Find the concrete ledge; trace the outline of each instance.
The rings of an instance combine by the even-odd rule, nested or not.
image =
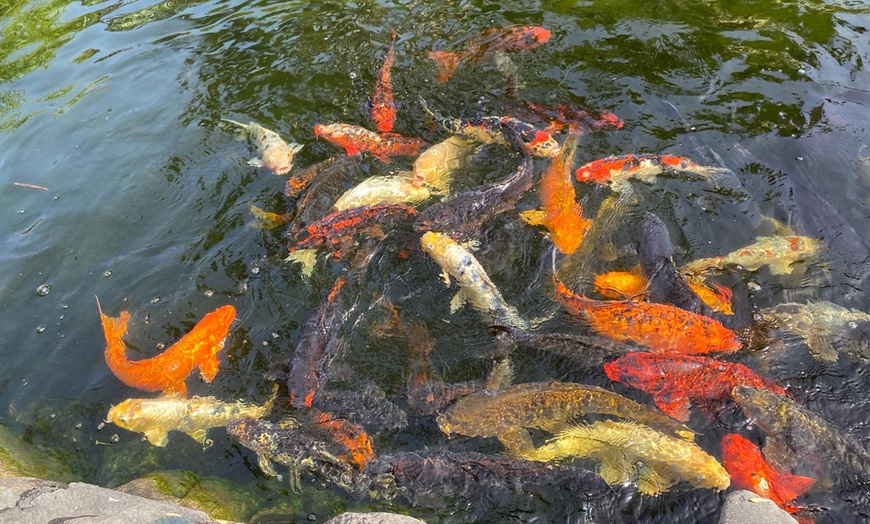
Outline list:
[[[798,524],[798,521],[771,501],[749,491],[741,490],[732,493],[727,497],[720,515],[719,524],[753,524],[757,523],[770,524]]]

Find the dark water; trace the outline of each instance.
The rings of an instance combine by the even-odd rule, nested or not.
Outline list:
[[[577,162],[628,152],[688,154],[703,164],[711,157],[705,143],[737,174],[728,191],[673,178],[638,188],[645,207],[663,217],[677,247],[678,262],[732,251],[764,233],[759,217],[770,216],[825,242],[825,270],[784,278],[765,273],[727,276],[737,299],[738,318],[748,321],[754,308],[815,297],[867,311],[870,268],[870,171],[865,144],[870,143],[870,9],[863,1],[757,1],[421,2],[120,1],[8,0],[0,10],[0,209],[3,214],[0,284],[0,401],[3,424],[35,443],[58,449],[78,479],[113,486],[158,469],[189,469],[197,475],[225,477],[254,488],[265,506],[284,504],[286,513],[301,521],[313,512],[319,522],[344,509],[369,504],[330,488],[308,490],[301,502],[281,483],[261,476],[251,453],[231,443],[219,429],[209,432],[216,444],[206,451],[182,434],[171,434],[169,448],[156,449],[112,425],[97,429],[109,406],[137,393],[114,379],[103,360],[104,341],[93,297],[97,294],[109,315],[126,308],[134,315],[127,341],[145,357],[176,340],[209,310],[230,302],[239,312],[215,383],[188,380],[191,394],[262,400],[271,388],[265,373],[290,357],[299,326],[309,317],[341,268],[321,261],[310,280],[281,260],[287,251],[280,231],[253,229],[249,203],[280,213],[294,202],[282,197],[283,179],[244,164],[254,151],[219,121],[223,117],[259,123],[305,145],[295,164],[304,167],[338,152],[333,145],[313,139],[314,124],[335,121],[369,125],[366,104],[393,28],[398,32],[393,78],[399,112],[397,132],[439,140],[417,102],[420,95],[445,114],[468,116],[509,112],[518,102],[506,96],[506,78],[489,62],[461,68],[451,81],[439,86],[427,50],[459,48],[487,28],[517,24],[540,25],[552,30],[552,40],[532,52],[511,55],[519,70],[518,98],[544,104],[566,103],[613,111],[627,122],[622,130],[582,137]],[[436,266],[424,256],[403,261],[382,253],[355,286],[358,300],[345,330],[345,362],[361,382],[376,382],[392,399],[402,396],[404,349],[383,343],[361,331],[377,314],[377,296],[386,295],[426,322],[436,346],[431,360],[446,380],[481,379],[489,366],[468,357],[490,337],[478,314],[466,308],[451,316]],[[822,366],[800,352],[766,358],[770,375],[793,388],[794,396],[870,447],[867,364],[846,360]],[[546,242],[532,229],[507,216],[485,229],[478,256],[506,297],[528,318],[554,310],[547,292]],[[716,518],[724,495],[681,487],[657,499],[634,499],[624,505],[626,522],[709,522]],[[858,522],[868,514],[868,497],[811,493],[804,501],[824,507],[819,522]],[[517,381],[588,378],[564,363],[517,355]],[[376,449],[443,447],[446,440],[426,425],[375,438]],[[409,168],[409,159],[386,165],[368,159],[364,171],[376,175]],[[593,209],[603,195],[589,186],[577,188]],[[721,427],[699,439],[715,456]],[[46,186],[48,192],[14,185],[13,181]],[[489,442],[471,444],[494,453],[501,449]],[[615,233],[630,244],[634,227]],[[118,445],[100,446],[115,433],[121,437]],[[695,413],[692,422],[707,428],[710,422]],[[45,282],[52,288],[46,297],[35,292]],[[571,521],[565,514],[537,521]],[[531,192],[522,207],[537,205]],[[444,514],[421,512],[432,521]],[[566,320],[562,330],[579,328]]]

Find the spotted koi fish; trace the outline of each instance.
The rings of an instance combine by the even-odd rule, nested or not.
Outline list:
[[[321,137],[338,146],[345,148],[348,155],[356,155],[366,151],[384,162],[389,162],[390,157],[397,156],[418,156],[426,143],[422,139],[407,137],[392,133],[379,134],[358,126],[348,124],[336,123],[334,124],[317,124],[314,129],[316,137]]]
[[[382,239],[385,235],[383,228],[404,220],[408,220],[415,217],[417,213],[415,209],[404,204],[396,203],[357,207],[334,212],[311,224],[296,234],[294,238],[295,244],[289,247],[290,252],[305,249],[327,247],[332,250],[334,255],[341,259],[345,247],[353,242],[355,235],[365,234]]]
[[[174,394],[185,398],[187,391],[185,380],[195,368],[199,368],[203,379],[211,383],[219,369],[217,354],[223,348],[231,323],[235,319],[236,309],[231,305],[225,305],[208,314],[189,332],[158,356],[137,361],[129,361],[126,356],[126,348],[122,339],[127,330],[127,325],[131,317],[129,312],[123,310],[118,318],[109,317],[104,314],[97,299],[98,308],[107,344],[105,351],[106,362],[115,376],[127,385],[145,391],[162,391],[164,395]]]
[[[568,129],[568,134],[574,136],[581,136],[590,132],[613,129],[617,130],[622,128],[624,124],[623,120],[609,111],[594,112],[563,104],[559,104],[555,106],[544,106],[526,102],[522,118],[530,122],[545,121],[549,124],[544,130],[552,134]]]
[[[458,53],[443,51],[430,51],[428,55],[436,64],[438,68],[437,77],[440,83],[445,82],[451,78],[460,64],[467,61],[477,61],[492,56],[498,52],[511,52],[527,50],[537,47],[547,42],[551,36],[551,32],[541,27],[518,26],[503,28],[489,28],[481,36],[473,38],[466,43],[464,51]]]
[[[394,46],[396,38],[396,32],[393,30],[391,44],[379,73],[372,99],[370,113],[371,117],[379,131],[384,132],[391,132],[396,119],[396,109],[393,98],[393,92],[391,76],[391,69],[393,65],[395,57],[394,52]]]
[[[605,372],[610,379],[641,390],[651,395],[656,405],[664,412],[675,419],[685,422],[689,417],[689,410],[692,400],[712,400],[729,397],[732,389],[739,385],[744,385],[767,389],[776,394],[785,395],[786,391],[774,382],[758,375],[749,368],[741,364],[725,362],[703,356],[634,352],[604,365]]]
[[[697,274],[715,270],[723,270],[730,266],[739,266],[746,270],[753,271],[757,270],[764,266],[768,266],[771,273],[776,275],[791,274],[794,269],[793,264],[802,260],[818,258],[821,247],[821,243],[818,239],[800,236],[772,236],[759,238],[755,243],[720,257],[704,258],[695,260],[683,266],[682,271],[688,274]]]
[[[227,119],[222,120],[239,126],[256,140],[262,158],[251,159],[248,163],[253,166],[266,168],[272,171],[277,175],[283,175],[290,171],[293,165],[294,156],[304,147],[299,144],[286,142],[276,133],[252,122],[246,125],[239,122]]]
[[[505,136],[504,127],[509,127],[519,134],[526,150],[531,155],[541,157],[556,157],[560,151],[559,144],[547,132],[540,130],[529,124],[508,116],[494,116],[466,119],[443,117],[431,111],[424,100],[420,99],[424,110],[436,122],[449,132],[471,140],[487,144],[493,144],[512,145],[510,139]]]
[[[702,166],[685,157],[670,155],[643,155],[627,154],[620,156],[611,156],[588,163],[577,169],[575,173],[576,179],[581,182],[595,182],[602,185],[633,179],[644,181],[652,181],[658,175],[664,172],[689,172],[711,180],[718,168]]]
[[[677,352],[687,354],[701,354],[713,352],[732,353],[742,346],[736,334],[714,319],[665,304],[624,301],[598,301],[576,294],[565,286],[554,273],[554,281],[557,300],[572,314],[582,316],[592,327],[595,332],[615,340],[629,340],[646,346],[656,353]]]

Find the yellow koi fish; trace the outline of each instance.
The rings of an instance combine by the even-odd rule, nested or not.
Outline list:
[[[802,303],[784,303],[759,311],[762,322],[772,324],[782,330],[803,338],[814,357],[821,360],[836,361],[839,357],[838,346],[851,356],[867,358],[868,343],[862,331],[858,329],[860,324],[870,323],[870,314],[860,311],[844,307],[825,301]]]
[[[772,274],[789,274],[793,271],[792,264],[801,260],[818,257],[821,245],[818,239],[800,236],[774,236],[760,238],[757,242],[723,256],[695,260],[685,265],[681,270],[684,274],[697,274],[712,270],[722,270],[729,266],[734,266],[738,265],[747,270],[754,271],[768,265]]]
[[[249,160],[247,164],[258,167],[265,167],[278,175],[286,174],[292,169],[294,155],[304,147],[299,144],[286,142],[276,133],[253,122],[246,124],[228,119],[221,119],[238,126],[255,139],[262,157]]]
[[[414,203],[429,199],[430,193],[428,189],[414,184],[412,180],[401,176],[377,176],[368,178],[339,197],[332,207],[332,212],[358,207],[392,203]]]
[[[720,463],[694,443],[667,435],[640,424],[607,420],[570,428],[539,448],[522,456],[527,460],[547,461],[578,457],[601,461],[599,473],[608,484],[617,484],[637,479],[638,489],[643,494],[656,495],[664,492],[672,485],[683,480],[699,488],[726,489],[730,484],[730,476]]]
[[[151,444],[161,447],[167,446],[169,431],[182,431],[204,445],[210,444],[206,438],[208,428],[226,426],[231,420],[244,417],[253,418],[262,418],[271,411],[278,389],[277,383],[271,397],[264,405],[260,406],[240,402],[230,403],[220,401],[213,397],[194,397],[187,399],[176,396],[166,396],[150,399],[128,399],[110,409],[107,417],[108,421],[130,431],[143,433]]]
[[[428,148],[415,160],[411,174],[415,185],[429,187],[433,193],[444,194],[448,192],[453,173],[462,168],[474,150],[473,144],[458,136],[453,136]]]
[[[527,330],[529,323],[520,317],[515,307],[506,303],[499,291],[490,279],[484,269],[472,254],[449,237],[440,233],[430,231],[422,234],[421,243],[423,250],[429,254],[444,271],[445,280],[449,282],[449,276],[455,277],[461,289],[450,305],[453,312],[466,300],[476,309],[491,316],[491,321]]]

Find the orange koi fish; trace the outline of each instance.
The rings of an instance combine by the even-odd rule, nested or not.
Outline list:
[[[621,299],[630,299],[641,295],[646,291],[648,283],[642,276],[640,266],[635,266],[629,271],[614,271],[601,274],[595,276],[594,285],[595,291],[608,298]],[[713,311],[731,316],[733,312],[731,304],[733,293],[730,289],[714,283],[709,285],[700,277],[683,275],[690,289]]]
[[[372,99],[371,106],[370,115],[379,131],[386,132],[392,131],[396,118],[396,110],[393,98],[393,92],[391,76],[391,69],[394,62],[394,46],[397,32],[393,31],[391,44],[379,73]]]
[[[575,188],[571,179],[570,170],[577,144],[576,138],[570,136],[562,145],[560,155],[554,158],[551,164],[542,177],[540,195],[544,213],[540,223],[546,227],[550,233],[550,238],[556,246],[562,253],[571,254],[578,248],[586,232],[591,225],[591,221],[583,219],[582,208],[576,200]]]
[[[492,56],[497,52],[512,52],[532,49],[545,43],[551,38],[551,32],[541,27],[518,26],[503,28],[489,28],[480,36],[467,41],[464,52],[457,53],[444,51],[430,51],[428,55],[436,64],[438,68],[437,77],[440,83],[446,82],[452,77],[460,63],[464,61],[478,61]]]
[[[311,414],[316,424],[325,430],[334,441],[343,445],[348,449],[348,455],[338,457],[354,464],[361,470],[376,457],[373,450],[369,436],[361,427],[345,419],[337,418],[331,414],[312,409]]]
[[[227,119],[222,120],[239,126],[255,139],[262,157],[249,160],[247,164],[257,167],[264,167],[272,171],[277,175],[283,175],[290,171],[293,165],[294,156],[304,147],[299,144],[286,142],[276,133],[253,122],[246,124]]]
[[[593,181],[603,185],[628,179],[651,181],[659,174],[666,172],[687,172],[696,174],[709,179],[716,169],[699,165],[685,157],[670,155],[640,155],[628,154],[620,156],[611,156],[588,163],[577,169],[575,173],[576,179],[581,182]]]
[[[126,332],[131,313],[123,310],[118,318],[109,317],[103,314],[98,298],[97,303],[106,340],[105,358],[108,365],[116,377],[129,386],[146,391],[161,391],[165,394],[178,394],[183,397],[187,396],[185,380],[194,369],[198,367],[204,380],[210,383],[218,373],[218,364],[217,353],[223,348],[231,323],[235,319],[236,309],[231,305],[225,305],[208,314],[189,332],[169,348],[156,357],[137,361],[127,361],[125,346],[122,339]]]
[[[714,319],[665,304],[624,301],[598,301],[576,294],[565,286],[554,273],[553,277],[557,299],[571,314],[583,316],[597,333],[617,341],[628,340],[644,345],[658,353],[675,352],[689,354],[702,354],[712,352],[732,353],[742,346],[736,334]]]
[[[427,142],[417,138],[406,137],[392,133],[379,134],[358,126],[347,124],[337,123],[328,125],[317,124],[314,129],[316,137],[321,137],[338,146],[345,148],[348,155],[356,155],[362,152],[367,152],[385,162],[389,162],[389,158],[393,156],[418,156]]]
[[[778,471],[768,464],[758,446],[737,434],[726,434],[721,440],[723,465],[731,477],[733,486],[738,489],[746,489],[771,500],[779,506],[790,513],[795,513],[802,508],[790,504],[793,500],[806,493],[813,484],[815,479]]]

